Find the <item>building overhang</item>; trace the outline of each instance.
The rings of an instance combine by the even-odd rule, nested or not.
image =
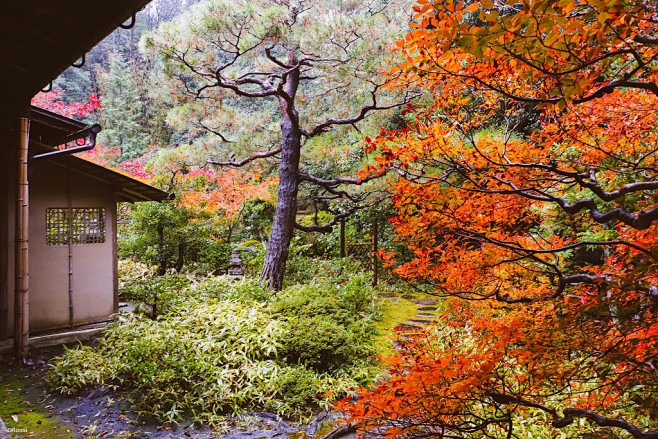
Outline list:
[[[55,155],[38,159],[53,166],[67,169],[73,172],[104,182],[111,186],[116,193],[118,201],[134,202],[147,201],[161,201],[173,198],[171,194],[115,170],[107,168],[74,155]],[[57,139],[61,139],[70,134],[85,128],[86,124],[32,105],[30,113],[31,124],[30,131],[30,156],[55,150]]]
[[[151,0],[8,0],[3,3],[0,17],[0,96],[2,100],[19,101],[28,100],[46,86],[69,66],[78,61],[94,46],[121,24],[130,19]]]

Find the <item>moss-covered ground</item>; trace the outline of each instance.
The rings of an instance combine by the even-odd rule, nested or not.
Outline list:
[[[29,437],[38,438],[71,438],[75,437],[69,426],[50,413],[47,409],[29,401],[23,395],[26,391],[23,386],[16,378],[9,376],[0,383],[0,416],[11,433],[12,437],[17,438]]]
[[[382,317],[376,324],[379,334],[377,343],[383,356],[393,353],[394,347],[392,341],[392,337],[395,333],[395,328],[401,325],[408,328],[421,327],[411,322],[431,322],[441,309],[439,300],[429,299],[425,296],[418,294],[380,293],[379,295],[382,301]],[[427,303],[434,304],[434,302],[438,303],[434,306],[427,306]]]

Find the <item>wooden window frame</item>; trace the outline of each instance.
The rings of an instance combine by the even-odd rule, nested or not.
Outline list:
[[[46,246],[54,246],[92,244],[100,244],[105,243],[106,237],[106,209],[101,207],[67,208],[46,208]]]

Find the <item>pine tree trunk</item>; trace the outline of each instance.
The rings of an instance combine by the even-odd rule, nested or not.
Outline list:
[[[299,179],[299,170],[301,139],[301,134],[296,122],[285,116],[282,125],[282,144],[281,161],[279,167],[279,176],[278,197],[272,229],[269,237],[268,246],[263,268],[260,277],[260,281],[277,291],[281,290],[290,243],[294,234],[294,229],[297,206],[297,198]]]
[[[301,133],[298,114],[294,107],[294,99],[299,85],[300,73],[298,68],[290,71],[287,75],[283,89],[287,97],[279,96],[279,103],[282,116],[281,129],[282,133],[281,156],[279,167],[279,176],[278,197],[273,224],[263,267],[259,281],[278,291],[282,289],[285,268],[289,252],[290,243],[294,234],[294,229],[297,207],[297,197],[299,181],[299,169],[301,145]],[[288,50],[287,65],[295,65],[296,61],[293,50]]]

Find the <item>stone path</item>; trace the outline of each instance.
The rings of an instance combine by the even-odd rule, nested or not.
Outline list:
[[[379,293],[379,297],[385,298],[394,303],[402,301],[407,301],[413,303],[416,307],[416,316],[400,322],[395,327],[407,330],[416,330],[421,329],[425,326],[432,323],[436,320],[437,313],[439,310],[439,300],[431,297],[424,297],[418,294],[403,294],[392,292]]]

